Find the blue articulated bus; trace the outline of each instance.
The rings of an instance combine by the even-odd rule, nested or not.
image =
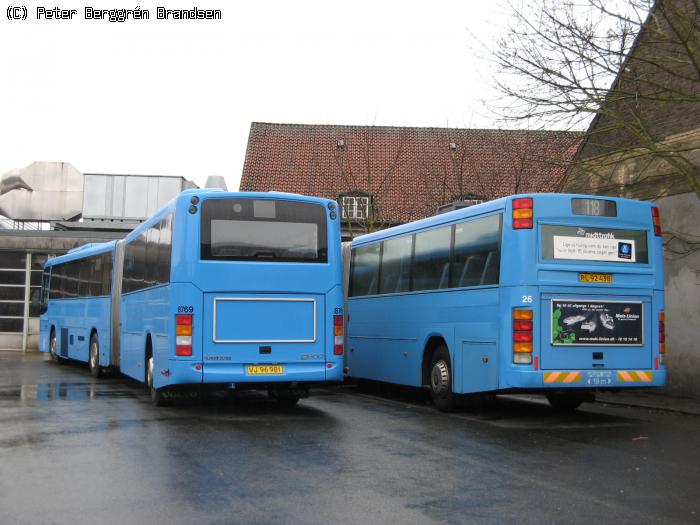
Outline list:
[[[664,291],[662,241],[658,209],[650,203],[625,199],[559,194],[533,194],[507,197],[359,237],[352,241],[351,271],[347,315],[347,364],[350,377],[428,388],[437,408],[450,411],[470,394],[506,392],[543,392],[555,408],[573,409],[594,396],[595,390],[663,386],[666,379],[664,329]]]
[[[343,292],[338,209],[335,201],[280,193],[230,193],[217,190],[186,190],[120,241],[85,247],[48,261],[43,276],[43,312],[41,316],[41,348],[57,360],[73,359],[88,362],[95,377],[105,368],[115,369],[148,385],[156,405],[169,401],[171,391],[182,385],[207,385],[237,389],[265,389],[281,403],[292,404],[307,395],[311,384],[343,381]]]
[[[47,261],[42,276],[40,331],[40,350],[49,352],[52,360],[60,363],[67,359],[72,359],[87,362],[93,376],[99,377],[103,370],[98,364],[107,362],[108,356],[104,351],[110,347],[112,312],[112,289],[114,252],[116,241],[106,243],[89,244],[73,250],[67,254]]]

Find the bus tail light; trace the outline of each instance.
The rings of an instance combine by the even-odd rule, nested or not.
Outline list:
[[[175,319],[176,345],[176,356],[192,356],[192,332],[193,318],[192,314],[176,314]]]
[[[533,229],[533,223],[534,212],[533,203],[533,199],[528,197],[529,198],[519,198],[513,200],[512,223],[513,229]]]
[[[665,337],[665,312],[663,311],[659,313],[659,351],[660,357],[659,361],[663,364],[664,358],[666,352]]]
[[[334,335],[334,355],[338,356],[342,356],[344,352],[344,344],[343,337],[344,333],[343,320],[343,315],[333,315]]]
[[[660,213],[658,207],[653,206],[651,209],[652,216],[654,229],[655,236],[661,236],[662,234],[660,217]]]
[[[532,364],[533,360],[533,311],[526,309],[515,309],[513,312],[513,363],[518,364]]]

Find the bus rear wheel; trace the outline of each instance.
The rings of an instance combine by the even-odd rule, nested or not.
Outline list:
[[[433,402],[437,409],[444,412],[449,412],[454,411],[457,405],[457,398],[452,389],[452,375],[449,352],[446,347],[443,345],[436,349],[431,362],[430,377],[430,391]]]
[[[95,378],[100,378],[102,375],[102,370],[99,363],[99,343],[98,338],[96,333],[93,333],[90,339],[89,354],[89,358],[88,362],[89,368],[91,375]]]
[[[154,361],[152,355],[148,355],[146,381],[150,394],[152,403],[156,406],[168,406],[171,402],[171,398],[162,388],[160,389],[155,388],[154,383]]]
[[[280,407],[291,407],[296,405],[301,397],[308,397],[308,392],[290,388],[268,388],[268,397],[276,402]]]
[[[63,364],[63,360],[58,354],[57,341],[56,332],[52,329],[50,337],[49,348],[49,353],[52,361],[58,364]]]
[[[568,391],[558,391],[546,393],[547,399],[553,409],[563,412],[569,412],[576,409],[585,401],[594,401],[595,397],[594,394],[586,392],[579,392],[572,390]]]

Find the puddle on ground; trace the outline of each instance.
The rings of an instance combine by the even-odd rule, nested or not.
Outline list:
[[[136,396],[133,390],[121,388],[115,389],[88,383],[43,383],[41,384],[29,384],[17,386],[0,386],[0,400],[7,399],[32,400],[39,401],[65,400],[72,401],[84,401],[99,398],[109,398],[132,397]]]

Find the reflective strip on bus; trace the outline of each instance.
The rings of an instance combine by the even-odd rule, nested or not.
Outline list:
[[[617,380],[620,382],[635,383],[639,382],[644,383],[649,383],[653,381],[654,373],[650,371],[617,371]]]
[[[581,372],[553,371],[555,372],[544,372],[544,383],[578,383],[582,382],[582,376]]]

